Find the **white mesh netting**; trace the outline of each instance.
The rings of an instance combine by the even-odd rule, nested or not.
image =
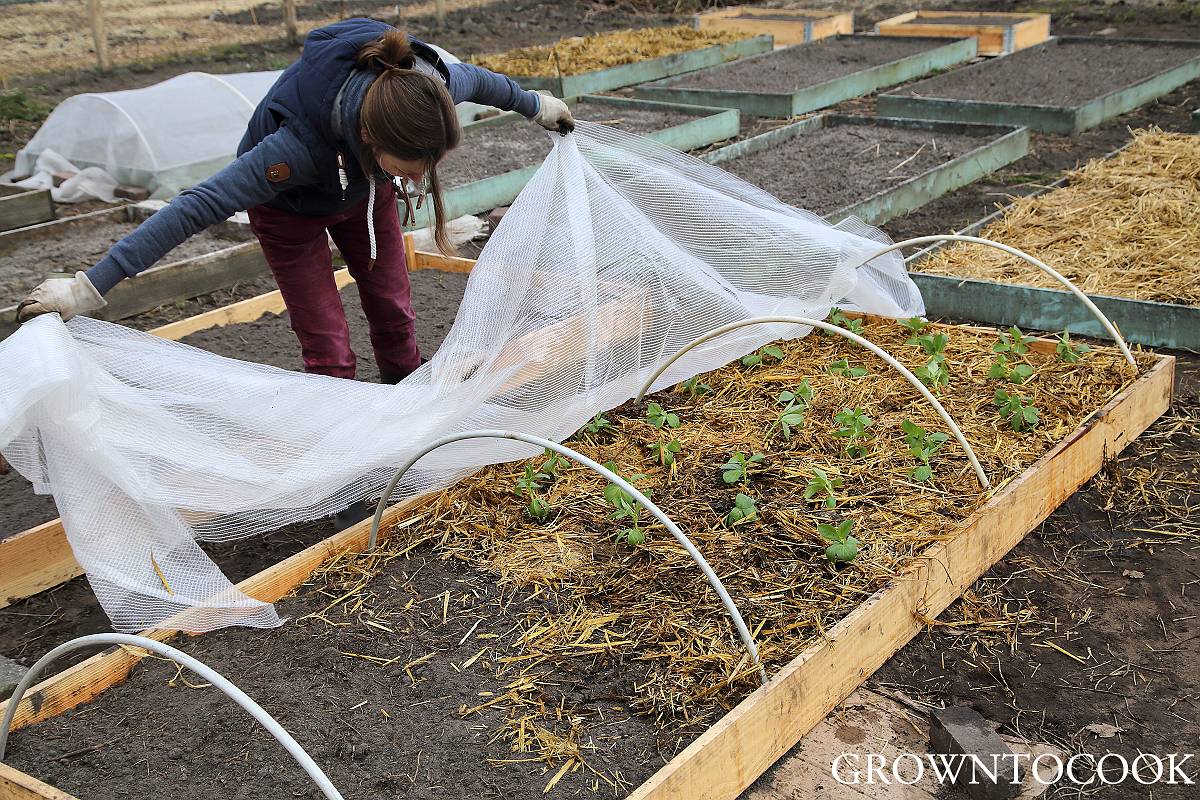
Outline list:
[[[722,324],[766,313],[824,317],[834,304],[892,316],[918,315],[924,308],[896,253],[856,272],[852,265],[887,237],[854,219],[833,227],[815,215],[793,208],[714,167],[653,142],[583,122],[574,135],[561,138],[478,258],[452,331],[431,361],[396,387],[300,374],[225,358],[106,322],[43,316],[0,343],[0,450],[42,492],[54,492],[73,550],[116,629],[128,631],[169,625],[198,632],[233,624],[264,626],[279,624],[273,606],[248,598],[235,589],[195,542],[238,538],[331,514],[355,500],[377,495],[393,469],[421,445],[453,431],[503,427],[562,441],[592,416],[631,398],[651,369],[696,336]],[[532,447],[482,439],[448,446],[427,456],[409,473],[397,497],[429,491],[483,465],[535,455]],[[690,352],[657,381],[661,388],[727,362],[774,339],[808,333],[795,325],[746,327]]]

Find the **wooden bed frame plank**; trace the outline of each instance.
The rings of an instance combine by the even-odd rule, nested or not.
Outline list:
[[[1077,489],[1167,410],[1172,396],[1175,358],[1163,355],[1152,368],[1087,419],[1075,431],[1017,477],[1007,483],[947,541],[931,546],[904,576],[880,590],[832,629],[827,639],[808,648],[637,789],[627,800],[733,800],[925,625],[922,620],[937,615]],[[130,650],[114,649],[96,656],[40,683],[21,701],[14,727],[33,724],[93,699],[105,689],[124,681],[140,657]],[[339,553],[364,547],[371,523],[368,519],[238,584],[245,593],[266,601],[275,601],[303,583],[322,564]],[[0,776],[0,800],[61,800],[71,797],[19,773]],[[389,522],[416,511],[428,496],[392,506],[386,514]],[[173,632],[155,632],[154,638],[171,638]]]
[[[781,757],[880,666],[924,627],[923,619],[936,617],[1077,489],[1167,410],[1172,394],[1175,358],[1162,356],[1156,365],[1034,464],[1002,488],[965,523],[953,539],[931,546],[906,575],[873,595],[831,630],[827,640],[814,644],[782,669],[767,685],[754,692],[630,795],[628,800],[733,800]]]
[[[5,764],[0,761],[0,800],[78,800],[73,796],[61,791]]]

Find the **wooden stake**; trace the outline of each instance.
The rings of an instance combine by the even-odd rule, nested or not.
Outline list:
[[[111,69],[111,61],[109,56],[106,30],[101,0],[87,0],[87,10],[91,26],[98,66],[100,70],[106,72]]]
[[[298,43],[298,35],[296,11],[296,5],[295,0],[282,0],[283,16],[287,39],[288,43],[294,45]]]

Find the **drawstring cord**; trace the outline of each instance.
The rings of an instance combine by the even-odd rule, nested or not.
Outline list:
[[[377,255],[377,246],[374,223],[374,209],[376,193],[376,180],[372,177],[369,181],[369,189],[367,211],[367,223],[370,251],[370,255],[368,265],[368,270],[372,269],[375,263]]]

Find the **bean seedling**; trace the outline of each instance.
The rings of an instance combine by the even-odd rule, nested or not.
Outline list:
[[[1028,430],[1039,422],[1039,410],[1018,393],[1009,395],[1004,389],[997,389],[995,394],[994,401],[1001,415],[1008,420],[1013,430],[1018,431]]]
[[[841,359],[828,366],[826,370],[829,375],[856,378],[865,376],[870,373],[867,368],[860,366],[851,367],[847,359]]]
[[[1010,369],[1006,356],[999,353],[989,370],[988,378],[1005,380],[1013,384],[1019,385],[1025,383],[1033,374],[1033,369],[1029,364],[1020,363],[1013,365]]]
[[[584,426],[584,430],[589,434],[596,435],[604,431],[612,429],[614,426],[602,413],[598,413]]]
[[[926,364],[914,370],[914,374],[927,386],[935,390],[949,383],[949,373],[946,367],[944,355],[937,354],[930,357]]]
[[[1000,333],[1000,340],[993,347],[993,351],[997,353],[1008,353],[1014,355],[1026,355],[1029,351],[1029,345],[1036,339],[1024,336],[1018,327],[1012,326],[1009,330]]]
[[[908,346],[919,346],[927,356],[935,356],[942,355],[948,342],[948,336],[940,333],[930,334],[915,335],[909,338],[905,344]]]
[[[757,509],[755,501],[749,496],[743,493],[737,493],[733,507],[726,516],[724,521],[726,525],[731,527],[741,523],[753,520],[757,517]]]
[[[666,443],[658,442],[646,446],[658,462],[664,467],[670,467],[674,465],[675,461],[675,456],[681,452],[681,444],[677,439],[673,439]]]
[[[769,437],[774,429],[778,426],[785,440],[789,440],[792,430],[802,427],[805,419],[804,412],[810,407],[813,394],[810,385],[806,379],[794,390],[786,390],[780,393],[776,402],[784,407],[775,421],[768,428],[765,434]]]
[[[516,488],[519,494],[524,493],[527,499],[527,510],[531,518],[538,521],[542,521],[549,515],[550,509],[549,504],[537,494],[542,489],[542,481],[554,477],[535,470],[533,466],[527,464],[524,469],[524,473],[516,482]]]
[[[765,455],[758,451],[748,457],[740,452],[734,452],[722,467],[722,478],[727,485],[741,482],[747,480],[749,465],[761,463],[765,459]]]
[[[712,387],[705,383],[700,382],[699,376],[694,376],[683,382],[680,386],[681,391],[688,394],[693,397],[697,397],[712,392]]]
[[[903,420],[902,429],[905,435],[905,442],[910,452],[919,463],[909,474],[916,481],[922,482],[930,480],[934,474],[930,464],[930,460],[948,439],[950,435],[940,432],[928,432],[924,428],[909,420]]]
[[[822,523],[817,526],[818,533],[824,540],[830,543],[825,550],[825,554],[829,561],[836,563],[844,563],[852,561],[857,556],[861,544],[851,533],[853,526],[853,520],[847,519],[836,525]]]
[[[1084,354],[1090,352],[1089,346],[1085,344],[1072,345],[1070,338],[1069,332],[1064,330],[1057,340],[1055,347],[1057,358],[1064,363],[1077,363]]]
[[[756,352],[744,356],[741,360],[742,365],[748,368],[752,368],[763,365],[768,358],[778,361],[783,361],[785,357],[783,350],[779,347],[774,345],[767,345]]]
[[[807,482],[803,496],[805,501],[822,503],[828,509],[836,508],[837,500],[834,490],[843,486],[843,480],[839,478],[830,478],[824,470],[813,467],[813,477]]]
[[[614,509],[611,515],[612,519],[617,520],[629,518],[631,522],[630,527],[623,528],[617,536],[624,539],[628,544],[635,546],[643,544],[646,538],[646,534],[640,523],[640,516],[643,510],[641,505],[632,496],[617,484],[609,483],[604,490],[604,498]],[[646,476],[640,473],[626,479],[631,483],[635,483]],[[610,461],[605,466],[616,473],[615,463]]]
[[[847,317],[841,309],[834,307],[831,311],[827,321],[832,324],[846,329],[853,333],[861,335],[863,332],[863,325],[861,320]],[[824,335],[832,335],[826,331]]]
[[[914,334],[920,333],[929,323],[924,319],[920,317],[914,317],[903,320],[901,320],[899,324]]]
[[[868,437],[867,428],[873,424],[873,420],[864,414],[860,408],[845,410],[836,415],[833,421],[840,426],[834,431],[834,436],[847,439],[846,452],[851,458],[859,458],[867,455],[868,447],[862,441]]]
[[[665,427],[672,428],[678,428],[680,425],[680,420],[677,414],[666,412],[658,403],[650,403],[647,408],[646,418],[649,423],[656,428],[661,429]]]

